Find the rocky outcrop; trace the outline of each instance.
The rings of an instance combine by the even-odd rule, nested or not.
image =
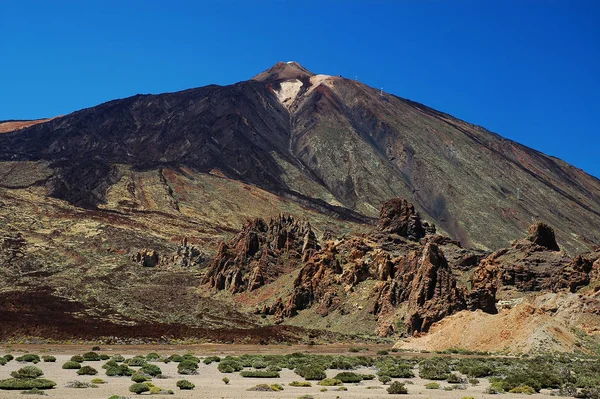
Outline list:
[[[588,285],[593,281],[598,280],[600,276],[600,251],[596,251],[578,255],[567,265],[563,268],[555,273],[553,277],[553,282],[551,287],[553,291],[567,290],[574,293],[580,288]]]
[[[246,223],[240,233],[229,243],[221,243],[218,248],[217,254],[212,260],[205,280],[210,286],[219,290],[226,289],[234,293],[256,289],[267,283],[274,281],[281,273],[292,270],[298,266],[300,261],[314,251],[320,248],[310,223],[296,221],[292,216],[281,215],[268,221],[261,219],[255,219]]]
[[[529,238],[514,241],[510,248],[506,248],[496,251],[482,260],[471,276],[471,283],[475,291],[496,291],[500,299],[509,299],[517,292],[525,293],[551,289],[555,284],[555,275],[557,271],[565,269],[572,261],[566,254],[559,252],[552,229],[543,223],[536,223],[529,228]]]
[[[205,260],[205,256],[199,248],[189,243],[187,238],[183,238],[180,245],[177,248],[175,252],[172,256],[170,260],[174,266],[183,267],[187,267],[198,266],[202,264]]]
[[[142,249],[142,250],[138,252],[132,256],[132,260],[138,264],[144,267],[156,267],[159,263],[159,255],[158,251],[146,249]]]
[[[412,205],[403,200],[392,200],[383,205],[377,231],[370,235],[350,238],[334,242],[327,242],[322,250],[314,253],[304,264],[294,282],[294,290],[287,300],[278,300],[274,306],[262,310],[268,314],[275,314],[278,320],[294,316],[301,310],[312,308],[318,314],[325,316],[335,311],[344,312],[342,305],[355,288],[367,280],[376,280],[368,311],[378,319],[378,332],[384,336],[396,331],[397,322],[391,322],[399,306],[403,306],[404,311],[403,322],[406,328],[400,329],[410,333],[427,331],[432,324],[446,316],[467,308],[495,311],[494,292],[478,291],[471,295],[465,287],[459,287],[455,276],[441,248],[441,244],[455,251],[462,251],[462,256],[467,257],[468,250],[461,249],[459,242],[440,236],[430,236],[419,243],[414,241],[419,237],[424,237],[424,231],[420,220]]]
[[[413,241],[417,241],[425,236],[425,231],[420,216],[415,210],[413,204],[409,203],[405,199],[395,198],[384,203],[381,208],[379,219],[377,226],[378,230],[384,233],[395,234],[408,238]]]
[[[540,246],[552,251],[559,251],[560,249],[556,241],[554,230],[551,227],[544,223],[539,222],[530,226],[528,233],[529,233],[528,240]]]

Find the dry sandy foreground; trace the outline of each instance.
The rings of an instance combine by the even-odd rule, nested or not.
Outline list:
[[[164,379],[152,379],[156,386],[174,391],[174,395],[152,395],[156,398],[213,398],[217,399],[260,398],[297,398],[303,395],[312,395],[315,399],[356,398],[461,398],[465,397],[482,398],[498,398],[498,395],[491,395],[483,393],[489,384],[484,378],[480,379],[481,384],[477,386],[470,386],[465,390],[446,391],[425,389],[425,384],[432,381],[418,378],[409,379],[413,384],[407,386],[409,395],[389,395],[382,384],[378,380],[364,381],[358,384],[345,384],[347,391],[336,391],[337,387],[327,387],[328,391],[321,392],[322,387],[313,382],[311,387],[292,387],[287,384],[293,381],[304,381],[291,370],[284,369],[280,373],[280,378],[243,378],[238,373],[224,374],[217,370],[217,363],[206,365],[200,362],[198,375],[182,376],[177,374],[177,363],[155,363],[168,378]],[[62,370],[62,366],[72,355],[84,353],[82,351],[69,354],[53,354],[58,360],[54,363],[39,362],[36,366],[42,369],[45,375],[43,377],[57,382],[55,389],[47,390],[47,396],[22,395],[20,391],[0,391],[0,398],[71,398],[107,399],[112,395],[120,395],[133,398],[139,396],[128,392],[129,386],[133,384],[129,377],[107,377],[101,367],[105,362],[84,362],[83,365],[90,365],[99,371],[97,376],[78,376],[75,370]],[[69,381],[78,381],[89,382],[94,378],[102,378],[107,382],[96,388],[77,389],[64,387]],[[277,392],[258,392],[248,391],[249,388],[261,383],[272,384],[277,383],[283,385],[284,390]],[[11,372],[31,363],[19,363],[13,360],[4,366],[0,366],[0,379],[10,378]],[[181,379],[186,379],[197,385],[193,391],[181,391],[176,386],[176,382]],[[504,394],[505,399],[535,398],[550,397],[546,394],[526,395],[514,394]],[[355,371],[361,373],[370,373],[375,374],[376,370],[371,368],[364,368]],[[337,370],[327,370],[328,378],[337,375]],[[162,354],[183,353],[187,352],[174,350]],[[231,380],[226,386],[222,380],[226,376]],[[215,352],[205,354],[195,353],[199,356],[213,355]],[[449,385],[445,382],[440,382],[441,387]],[[21,353],[13,353],[16,357]],[[144,393],[142,397],[150,396]],[[405,378],[398,381],[407,381]]]

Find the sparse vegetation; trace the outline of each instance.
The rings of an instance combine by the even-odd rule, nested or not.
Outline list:
[[[97,370],[90,366],[86,366],[88,365],[81,367],[77,372],[78,375],[95,375],[98,373]]]
[[[187,380],[178,380],[176,384],[177,387],[182,390],[191,390],[195,388],[195,385],[189,381]]]
[[[390,394],[406,394],[408,393],[407,389],[404,384],[397,381],[395,381],[387,388],[387,392]]]
[[[79,369],[81,368],[81,364],[78,362],[72,361],[68,361],[62,365],[62,369]]]

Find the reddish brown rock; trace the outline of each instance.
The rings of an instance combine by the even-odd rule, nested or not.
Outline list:
[[[538,245],[550,250],[555,251],[559,251],[560,249],[556,241],[554,230],[551,227],[544,223],[539,222],[530,226],[528,233],[529,233],[528,240]]]
[[[397,234],[410,239],[416,241],[425,236],[425,230],[422,224],[420,216],[415,210],[412,204],[403,199],[395,198],[384,203],[381,208],[378,225],[379,231],[391,234]]]
[[[221,243],[206,275],[205,282],[218,290],[227,289],[234,293],[256,289],[275,280],[281,274],[292,270],[298,267],[303,258],[319,248],[315,235],[309,223],[296,221],[293,217],[286,215],[281,215],[277,218],[271,219],[267,222],[262,219],[255,219],[246,223],[238,235],[228,243]]]
[[[140,265],[144,267],[156,267],[159,263],[159,255],[157,251],[147,249],[143,249],[136,254],[132,256],[132,260]]]

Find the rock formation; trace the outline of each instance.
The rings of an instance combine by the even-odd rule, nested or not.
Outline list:
[[[425,236],[425,230],[422,224],[420,216],[415,210],[413,204],[409,203],[404,199],[397,198],[385,202],[381,208],[379,219],[377,226],[379,231],[390,234],[397,234],[401,236],[406,237],[414,241],[417,241]]]
[[[544,223],[539,222],[531,225],[528,232],[529,234],[528,240],[549,250],[555,251],[559,251],[560,249],[556,241],[554,231],[551,227]]]
[[[297,222],[292,216],[281,215],[268,221],[261,219],[255,219],[246,223],[240,233],[228,243],[223,242],[219,245],[217,254],[212,260],[205,280],[210,286],[219,290],[227,289],[234,293],[256,289],[267,283],[274,281],[281,273],[293,270],[304,257],[308,256],[311,252],[320,248],[309,222]]]

